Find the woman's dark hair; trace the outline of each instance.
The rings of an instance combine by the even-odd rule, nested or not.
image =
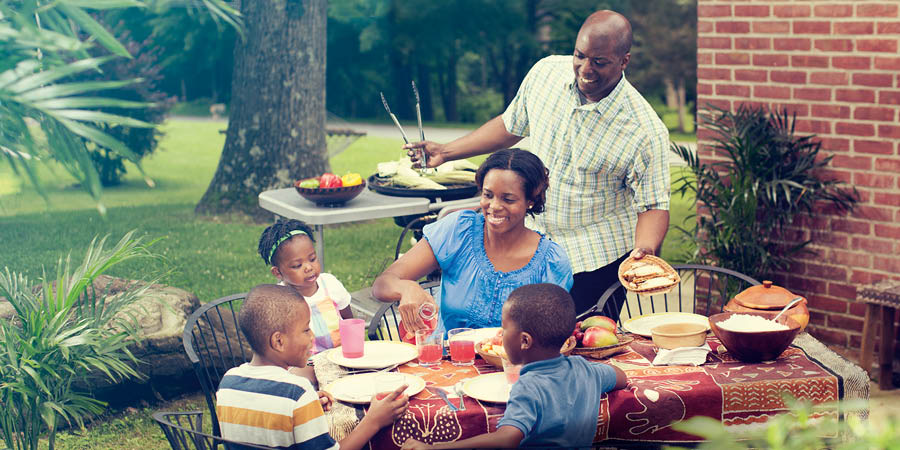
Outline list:
[[[287,220],[279,219],[276,223],[266,228],[261,235],[258,246],[258,252],[267,265],[274,265],[277,259],[278,249],[273,254],[272,249],[276,244],[280,247],[282,243],[294,238],[294,236],[279,242],[283,237],[287,236],[293,231],[298,230],[303,232],[310,240],[314,242],[313,233],[312,229],[305,223],[297,220]]]
[[[493,153],[483,162],[477,171],[475,177],[479,190],[483,187],[484,178],[489,171],[494,169],[511,170],[518,174],[524,181],[524,189],[527,200],[534,204],[526,211],[532,215],[543,213],[546,196],[546,190],[549,184],[548,171],[539,158],[531,152],[514,148],[500,150]]]

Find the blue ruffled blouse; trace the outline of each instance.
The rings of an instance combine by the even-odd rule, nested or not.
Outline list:
[[[462,327],[474,328],[497,327],[501,326],[502,305],[510,293],[516,288],[524,285],[538,283],[552,283],[569,290],[573,283],[571,264],[564,250],[542,234],[534,255],[524,267],[510,272],[503,272],[496,270],[486,254],[484,246],[484,215],[471,210],[464,210],[453,213],[438,221],[424,227],[423,234],[431,247],[442,272],[440,298],[441,316],[445,330]]]

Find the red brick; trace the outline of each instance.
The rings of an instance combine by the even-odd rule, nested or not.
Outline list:
[[[836,100],[838,101],[856,103],[875,103],[875,91],[859,89],[838,89],[836,92]]]
[[[830,4],[828,5],[815,5],[813,11],[815,16],[820,17],[852,17],[852,5],[846,4]]]
[[[715,64],[720,65],[748,65],[750,62],[750,55],[747,53],[717,53],[715,57]]]
[[[853,156],[835,155],[831,161],[831,165],[836,168],[843,168],[861,170],[871,170],[872,166],[872,158],[867,156]]]
[[[802,50],[807,51],[811,49],[812,41],[807,38],[775,38],[773,41],[773,46],[775,50],[786,51]]]
[[[697,57],[697,64],[700,65],[708,64],[712,64],[713,60],[713,54],[708,52],[698,52]]]
[[[716,95],[727,96],[749,97],[751,91],[749,86],[743,85],[720,85],[722,84],[716,86]]]
[[[854,119],[861,120],[888,121],[893,121],[895,116],[895,110],[892,108],[864,107],[856,107],[854,111]]]
[[[880,4],[871,3],[873,4],[861,4],[857,6],[857,17],[897,17],[898,13],[898,6],[895,4],[884,3]]]
[[[790,31],[790,22],[786,21],[754,21],[752,24],[753,33],[768,34],[788,34]]]
[[[886,208],[858,205],[855,210],[859,217],[865,218],[876,221],[889,222],[891,221],[892,211]],[[890,245],[887,245],[888,251],[890,251]],[[878,198],[876,192],[876,199]]]
[[[846,72],[812,72],[810,75],[810,84],[845,85],[849,83],[849,74]]]
[[[885,104],[900,105],[900,91],[879,91],[879,104]]]
[[[871,226],[868,222],[845,219],[833,219],[831,223],[831,227],[833,231],[845,232],[850,233],[867,235],[871,233]]]
[[[834,34],[842,35],[845,34],[874,34],[874,22],[836,22],[834,25]]]
[[[849,308],[849,313],[854,315],[858,317],[864,317],[866,308],[865,304],[861,303],[853,302],[855,303],[850,303]],[[857,341],[857,348],[859,344]],[[855,296],[851,298],[855,298]],[[847,297],[850,298],[852,297]]]
[[[831,89],[825,88],[794,88],[794,98],[800,100],[827,101],[831,101]]]
[[[731,74],[729,69],[717,68],[697,68],[697,76],[698,80],[731,80]]]
[[[859,186],[876,188],[881,189],[888,189],[893,187],[895,182],[895,177],[891,175],[885,175],[869,173],[854,173],[854,183]]]
[[[828,121],[797,119],[795,123],[795,131],[802,133],[823,134],[827,134],[831,133],[831,123]]]
[[[871,262],[872,258],[870,254],[863,252],[851,252],[840,250],[831,250],[830,252],[831,258],[835,263],[842,264],[849,267],[862,268],[867,268],[871,267]]]
[[[870,124],[860,123],[838,122],[835,127],[835,132],[838,134],[869,137],[875,135],[875,127]]]
[[[802,71],[774,71],[774,70],[770,72],[771,81],[776,82],[798,84],[806,84],[806,72]]]
[[[734,16],[739,17],[767,17],[770,15],[769,6],[767,5],[735,5],[734,10]]]
[[[830,34],[831,30],[831,22],[825,21],[793,21],[793,34]]]
[[[791,115],[795,115],[798,117],[804,117],[809,115],[809,104],[803,103],[774,103],[771,105],[771,109],[781,111],[785,111]]]
[[[889,155],[893,153],[893,143],[885,141],[861,140],[855,140],[853,144],[854,152],[874,154],[884,154]]]
[[[807,274],[820,278],[825,278],[831,280],[844,280],[847,276],[846,268],[835,266],[812,264],[807,264]]]
[[[714,31],[714,22],[707,20],[698,20],[697,27],[697,33],[708,33]]]
[[[832,234],[819,237],[814,243],[815,245],[829,247],[827,248],[849,249],[849,239],[846,235]]]
[[[816,294],[808,295],[808,304],[810,308],[825,311],[843,313],[847,311],[847,304],[846,302]],[[824,284],[820,290],[812,291],[810,292],[826,292],[827,288],[827,284]],[[796,290],[793,286],[791,291],[796,292]]]
[[[900,257],[886,257],[874,256],[874,266],[879,269],[886,271],[890,273],[900,273]]]
[[[850,143],[849,139],[839,138],[820,138],[823,150],[838,151],[849,151]],[[795,98],[796,96],[796,90],[795,92]]]
[[[881,70],[889,70],[896,71],[900,70],[900,57],[884,57],[876,56],[874,59],[874,68]]]
[[[878,237],[893,239],[897,240],[900,239],[900,226],[896,226],[879,224],[875,224],[874,229],[875,235]]]
[[[809,325],[813,326],[817,325],[824,326],[826,319],[826,315],[823,313],[818,311],[810,310]]]
[[[797,55],[792,55],[790,59],[792,67],[804,67],[827,68],[829,67],[829,58],[825,56]]]
[[[763,82],[767,81],[767,72],[763,70],[756,70],[738,69],[734,69],[734,77],[735,81],[742,81]]]
[[[827,52],[848,52],[853,50],[853,42],[849,39],[816,39],[814,42],[814,47],[815,49]]]
[[[855,249],[860,249],[875,254],[893,254],[893,249],[892,247],[893,241],[883,239],[879,239],[859,237],[854,237],[852,240],[852,247]]]
[[[748,50],[771,50],[771,38],[735,38],[734,47],[735,49]]]
[[[850,118],[850,106],[830,105],[825,105],[817,104],[812,106],[811,111],[812,116],[817,117],[844,118]]]
[[[713,17],[729,17],[732,15],[731,6],[729,5],[697,5],[697,13],[698,17],[710,18]]]
[[[698,99],[698,104],[703,106],[710,105],[717,107],[721,109],[730,110],[731,106],[731,101],[729,100],[717,99],[713,98],[710,98],[701,100],[702,99]],[[700,135],[698,133],[698,140],[700,139]],[[706,137],[711,137],[710,135]]]
[[[871,66],[871,58],[862,56],[844,56],[840,57],[836,56],[832,58],[832,64],[834,68],[842,69],[861,70],[868,70]]]
[[[780,54],[754,54],[752,60],[754,66],[765,66],[769,67],[782,66],[789,66],[789,59],[788,55]]]
[[[876,192],[874,195],[874,203],[880,205],[892,207],[900,207],[900,193],[892,193]],[[898,217],[897,222],[900,222],[900,211],[898,211]]]
[[[892,34],[900,34],[900,22],[879,22],[877,25],[877,34],[881,35]]]
[[[893,84],[893,77],[889,74],[861,73],[854,73],[852,77],[852,84],[857,85],[875,87],[891,87]]]
[[[896,53],[898,48],[897,41],[896,39],[891,40],[879,39],[861,39],[857,41],[857,49],[860,51],[881,52]]]
[[[808,327],[807,331],[814,337],[827,345],[831,346],[846,347],[849,341],[848,334],[844,331],[835,330],[826,328],[812,327]]]
[[[731,49],[731,37],[698,37],[697,44],[698,48],[709,49]]]
[[[852,183],[852,173],[850,172],[838,170],[819,169],[818,173],[825,179],[833,180],[845,183]]]
[[[718,21],[715,25],[715,29],[717,33],[723,33],[727,34],[736,33],[748,33],[750,30],[750,23],[745,21]]]
[[[713,86],[712,84],[704,83],[698,83],[697,88],[697,93],[700,95],[712,95],[713,93]]]
[[[758,85],[754,87],[753,96],[757,98],[767,98],[790,99],[791,97],[790,87],[784,87],[764,85]]]
[[[777,17],[809,17],[811,12],[809,5],[800,5],[790,4],[788,5],[775,5],[773,8],[773,14]]]
[[[875,162],[875,170],[887,172],[900,173],[900,159],[896,159],[878,158]],[[900,202],[897,203],[900,205]]]
[[[900,126],[879,125],[878,130],[878,136],[884,138],[900,139]]]
[[[854,270],[851,276],[851,282],[858,284],[871,284],[880,280],[885,277],[881,274],[875,273],[870,271]]]
[[[861,332],[863,328],[863,319],[845,315],[833,314],[828,316],[828,326],[830,327],[853,331]]]

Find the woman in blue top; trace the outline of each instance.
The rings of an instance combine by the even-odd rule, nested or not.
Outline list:
[[[440,309],[445,330],[461,327],[479,328],[500,326],[502,306],[510,292],[520,286],[537,283],[554,283],[569,291],[573,282],[571,266],[564,249],[541,234],[525,227],[525,216],[543,212],[548,179],[547,170],[538,157],[524,150],[506,149],[491,154],[476,172],[476,182],[481,191],[480,213],[469,210],[456,212],[423,228],[424,237],[375,280],[372,294],[383,302],[399,301],[399,310],[405,327],[411,332],[426,327],[417,313],[421,304],[435,301],[416,281],[437,269],[441,269]]]

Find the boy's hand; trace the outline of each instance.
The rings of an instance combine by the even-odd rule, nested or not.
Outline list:
[[[412,438],[408,438],[404,443],[401,448],[401,450],[427,450],[432,447],[424,443],[416,440]]]
[[[330,393],[326,391],[321,390],[317,392],[320,399],[319,400],[322,405],[323,411],[329,411],[333,403],[333,397]]]
[[[408,396],[403,393],[409,386],[405,384],[390,393],[384,398],[380,400],[373,396],[366,417],[373,421],[379,428],[389,425],[405,413],[408,406],[409,400]]]

